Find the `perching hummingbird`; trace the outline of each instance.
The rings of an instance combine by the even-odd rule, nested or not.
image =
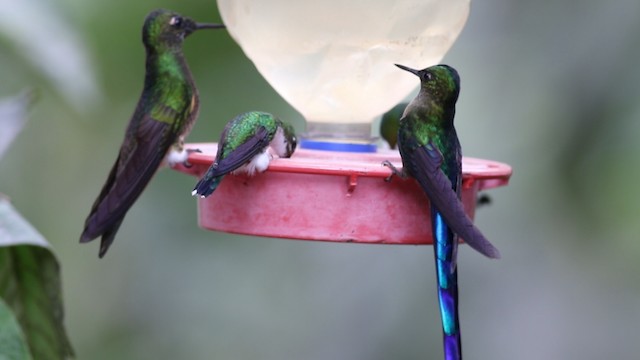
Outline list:
[[[399,103],[387,112],[383,114],[380,124],[380,133],[382,137],[388,144],[390,149],[396,149],[397,145],[398,129],[399,125],[399,121],[402,116],[405,109],[408,104],[406,103]]]
[[[173,165],[186,162],[190,150],[184,149],[184,139],[190,131],[198,115],[199,105],[198,92],[182,51],[183,40],[196,30],[223,28],[222,24],[201,24],[168,10],[159,9],[147,14],[142,31],[142,38],[146,51],[146,70],[143,91],[128,126],[116,161],[108,177],[85,222],[85,227],[80,239],[81,244],[102,236],[98,257],[103,257],[111,244],[127,212],[140,195],[155,173],[164,164]]]
[[[389,146],[389,148],[393,150],[397,148],[398,131],[400,119],[403,115],[408,103],[399,103],[382,115],[380,126],[380,133],[382,138],[386,141]],[[476,200],[476,208],[491,204],[492,201],[490,196],[486,194],[479,194]]]
[[[457,266],[456,262],[458,237],[462,237],[472,248],[491,258],[499,258],[499,252],[481,233],[465,213],[460,198],[462,173],[461,168],[461,149],[454,126],[455,106],[460,91],[460,79],[456,70],[446,65],[437,65],[419,71],[400,65],[396,65],[401,69],[411,72],[420,78],[421,86],[418,95],[408,105],[400,121],[398,135],[398,143],[404,170],[400,172],[387,160],[384,165],[389,166],[395,174],[414,177],[430,200],[431,206],[431,216],[440,309],[443,331],[444,356],[446,360],[461,359],[461,345],[458,312]]]
[[[268,167],[273,155],[269,150],[270,148],[278,157],[289,158],[295,150],[297,141],[293,127],[268,113],[254,111],[239,115],[227,123],[221,135],[215,160],[203,177],[199,181],[192,192],[193,197],[197,195],[203,198],[212,194],[215,190],[224,176],[231,172],[244,172],[251,176],[258,172],[264,172]]]

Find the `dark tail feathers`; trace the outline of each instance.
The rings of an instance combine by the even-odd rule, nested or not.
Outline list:
[[[205,175],[196,185],[192,193],[193,196],[199,196],[203,198],[207,197],[213,193],[216,189],[224,176],[213,177],[209,177]]]

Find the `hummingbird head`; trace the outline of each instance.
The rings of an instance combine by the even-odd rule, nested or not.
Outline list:
[[[396,64],[397,67],[412,73],[420,78],[421,84],[421,92],[425,92],[436,101],[440,101],[444,104],[453,104],[457,101],[460,90],[460,78],[457,71],[454,68],[447,65],[437,65],[426,68],[422,70],[416,70],[402,65]]]
[[[197,30],[202,29],[208,29],[224,28],[224,25],[218,24],[206,24],[196,23],[191,19],[169,10],[161,9],[157,9],[148,14],[145,20],[143,28],[143,42],[148,50],[169,49],[180,49],[185,37]]]
[[[292,125],[288,123],[282,122],[281,127],[283,128],[286,146],[286,155],[283,157],[289,158],[294,152],[296,148],[297,144],[297,138],[295,134],[295,130]]]

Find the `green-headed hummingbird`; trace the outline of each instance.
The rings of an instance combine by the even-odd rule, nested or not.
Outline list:
[[[201,24],[172,11],[160,9],[147,14],[142,31],[142,38],[146,51],[146,71],[143,90],[137,106],[129,123],[116,161],[108,177],[85,222],[85,227],[80,238],[81,244],[102,236],[98,257],[103,257],[109,248],[127,212],[163,163],[172,166],[178,163],[186,163],[189,151],[184,148],[184,139],[190,131],[198,115],[199,105],[198,92],[182,51],[183,40],[196,30],[223,28],[221,24]]]
[[[437,65],[421,70],[416,70],[400,65],[396,66],[420,77],[421,85],[418,95],[409,103],[399,123],[398,143],[404,169],[400,173],[389,161],[383,162],[396,174],[415,178],[429,198],[431,205],[431,218],[441,317],[443,330],[444,356],[446,360],[461,359],[461,344],[458,314],[457,255],[458,237],[462,237],[472,248],[491,258],[499,258],[499,252],[484,236],[465,213],[460,197],[462,175],[461,166],[461,149],[454,125],[455,107],[460,89],[460,79],[456,69],[446,65]]]
[[[227,123],[221,135],[215,160],[205,174],[198,182],[192,192],[194,196],[198,195],[203,198],[212,194],[215,190],[224,176],[230,172],[239,173],[244,172],[251,176],[258,172],[262,172],[267,169],[274,154],[280,157],[289,158],[295,150],[297,143],[294,128],[289,124],[265,112],[252,111],[237,116]]]

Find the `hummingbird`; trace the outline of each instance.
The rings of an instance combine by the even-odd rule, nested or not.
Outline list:
[[[490,258],[499,258],[499,252],[484,236],[465,213],[460,197],[462,175],[461,166],[461,148],[454,126],[455,107],[460,89],[460,77],[455,69],[447,65],[438,65],[419,70],[396,64],[400,68],[420,77],[421,86],[418,95],[407,106],[399,122],[398,143],[403,166],[402,171],[398,171],[388,160],[382,163],[391,169],[392,173],[388,180],[394,175],[414,177],[430,200],[430,207],[440,310],[443,332],[444,359],[448,360],[461,359],[461,343],[458,312],[457,259],[458,237],[462,237],[469,246]]]
[[[380,124],[380,133],[382,137],[388,144],[390,149],[397,149],[397,142],[399,122],[408,103],[399,103],[387,112],[383,114]]]
[[[85,226],[80,238],[82,244],[101,236],[99,258],[103,257],[109,248],[127,212],[143,191],[157,170],[164,165],[173,166],[179,162],[188,165],[187,160],[188,154],[194,150],[184,148],[184,139],[190,131],[198,115],[199,107],[199,98],[197,89],[183,54],[182,47],[184,39],[197,30],[225,28],[220,24],[201,24],[170,10],[158,9],[149,13],[145,19],[142,31],[142,39],[146,52],[146,71],[142,93],[126,130],[124,139],[115,162],[99,195],[95,201],[85,222]]]
[[[387,112],[383,114],[380,125],[380,133],[382,137],[388,144],[390,149],[395,150],[397,147],[397,143],[399,122],[408,104],[409,103],[399,103]],[[492,200],[488,194],[479,194],[476,200],[476,207],[480,207],[491,204]]]
[[[282,158],[290,158],[297,145],[297,141],[294,129],[291,125],[266,112],[252,111],[237,116],[227,123],[221,135],[215,160],[204,175],[198,182],[192,192],[193,196],[199,195],[203,199],[213,193],[224,176],[229,173],[246,173],[251,177],[257,172],[262,172],[267,169],[274,154]]]

